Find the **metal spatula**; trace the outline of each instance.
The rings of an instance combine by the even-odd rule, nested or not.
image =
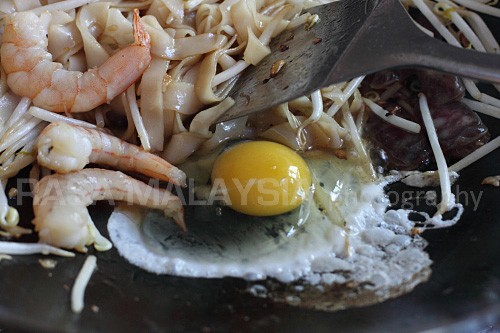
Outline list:
[[[421,67],[430,68],[480,80],[500,83],[500,55],[487,54],[452,46],[427,35],[416,26],[402,5],[399,0],[342,0],[307,10],[312,14],[319,14],[320,21],[310,29],[305,29],[304,24],[293,31],[285,32],[273,40],[270,46],[272,53],[256,66],[251,66],[244,71],[230,94],[237,103],[221,117],[218,122],[240,117],[272,107],[310,93],[320,88],[381,70],[408,67]],[[273,65],[279,61],[285,65],[272,79],[270,72]]]

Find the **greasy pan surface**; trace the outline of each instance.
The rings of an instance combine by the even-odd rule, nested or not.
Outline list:
[[[38,262],[39,256],[18,257],[0,262],[0,325],[5,328],[30,331],[103,332],[136,332],[140,330],[157,331],[198,331],[210,329],[214,331],[250,331],[264,329],[287,332],[309,329],[319,332],[335,328],[342,332],[356,332],[362,331],[385,332],[389,330],[418,331],[467,321],[477,329],[464,328],[464,332],[474,332],[494,321],[500,312],[500,212],[498,188],[480,186],[480,179],[493,173],[500,160],[500,151],[465,171],[458,183],[461,191],[483,192],[477,211],[467,210],[459,223],[452,228],[425,232],[425,238],[430,242],[427,251],[434,262],[430,279],[406,295],[377,305],[332,313],[302,309],[284,304],[275,304],[243,292],[247,285],[244,281],[236,279],[209,280],[180,278],[150,274],[126,263],[114,249],[98,255],[98,269],[94,274],[86,292],[86,309],[79,315],[72,314],[70,307],[70,288],[84,260],[83,255],[68,259],[57,258],[58,264],[54,270],[45,270]],[[94,218],[102,228],[111,210],[108,206],[98,205],[92,210]],[[30,206],[27,202],[23,210],[24,215],[29,215]],[[100,309],[95,314],[90,308],[96,304]]]
[[[114,249],[98,255],[98,269],[94,274],[85,294],[86,308],[80,315],[72,314],[70,307],[70,288],[85,258],[82,254],[70,259],[56,258],[58,263],[55,269],[47,270],[41,267],[37,260],[43,256],[19,256],[0,262],[0,328],[19,331],[109,332],[166,331],[256,331],[261,330],[291,332],[311,331],[320,332],[356,332],[419,331],[437,328],[455,332],[478,332],[500,322],[500,189],[480,185],[482,178],[499,174],[500,150],[492,154],[463,171],[457,184],[458,190],[476,198],[482,193],[476,212],[470,202],[460,222],[452,228],[427,231],[423,236],[430,242],[427,251],[434,262],[430,279],[408,294],[376,305],[331,313],[300,308],[256,298],[244,292],[248,283],[237,279],[193,279],[159,276],[145,272],[125,262]],[[99,204],[89,210],[103,234],[107,234],[105,224],[112,208],[104,204]],[[25,199],[19,209],[25,225],[32,219],[31,201]],[[494,138],[500,134],[500,122],[484,116]],[[398,186],[399,191],[406,190]]]

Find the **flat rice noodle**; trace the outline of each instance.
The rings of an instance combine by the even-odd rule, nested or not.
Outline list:
[[[205,137],[201,137],[189,132],[184,132],[182,133],[178,133],[173,135],[170,140],[165,149],[162,155],[164,159],[175,165],[179,164],[185,161],[189,156],[195,152],[198,148],[206,139]]]
[[[99,28],[105,26],[109,9],[109,3],[95,3],[82,7],[77,16],[76,24],[81,34],[83,42],[87,65],[90,68],[98,67],[108,59],[110,55],[96,39],[102,32]]]

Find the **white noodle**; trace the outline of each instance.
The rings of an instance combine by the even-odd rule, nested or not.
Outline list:
[[[84,298],[85,290],[92,275],[97,266],[96,262],[97,260],[95,256],[89,255],[86,259],[82,267],[75,280],[73,287],[71,291],[71,308],[74,313],[81,313],[84,307]]]
[[[479,37],[471,28],[461,16],[454,9],[449,14],[451,18],[453,23],[458,27],[476,50],[482,52],[486,52],[487,50]],[[442,4],[444,9],[451,9],[452,7],[446,4]],[[495,88],[500,92],[500,85],[494,84]],[[497,46],[498,48],[498,43]]]
[[[500,147],[500,137],[498,137],[482,146],[461,160],[449,167],[449,170],[457,172],[461,170],[480,159]]]
[[[272,19],[271,21],[265,28],[261,34],[258,39],[263,45],[267,46],[271,40],[273,34],[278,27],[287,12],[289,7],[283,7]]]
[[[439,19],[423,1],[424,0],[413,0],[413,2],[434,27],[448,43],[454,46],[462,48],[462,46],[459,42]],[[485,94],[481,93],[477,88],[473,81],[469,79],[464,79],[464,84],[467,90],[471,96],[476,99],[483,102],[493,105],[500,106],[500,100],[497,99]]]
[[[137,1],[128,3],[126,2],[120,1],[117,3],[112,3],[112,7],[114,7],[124,9],[134,9],[132,8],[145,9],[149,7],[147,6],[150,6],[153,1],[154,0],[139,0]],[[186,5],[186,9],[190,9],[187,7],[187,3]],[[98,1],[103,1],[101,0],[95,0]]]
[[[236,64],[218,74],[216,74],[212,80],[212,87],[216,87],[218,85],[239,74],[251,64],[243,60],[239,60]],[[282,19],[286,11],[287,10],[281,10],[272,20],[266,27],[258,39],[264,45],[268,45],[274,32],[278,26]]]
[[[311,94],[312,106],[312,112],[310,116],[300,125],[297,132],[297,136],[300,148],[303,149],[305,148],[306,140],[304,130],[307,126],[318,121],[321,117],[323,113],[323,102],[321,92],[320,90],[316,90]]]
[[[36,141],[32,141],[22,149],[20,153],[16,154],[14,158],[3,164],[0,168],[0,179],[7,179],[12,177],[16,175],[20,170],[34,162],[36,159],[36,155],[35,151],[36,147]]]
[[[214,106],[208,109],[202,111],[197,114],[193,119],[191,123],[189,128],[189,132],[194,133],[203,137],[211,137],[213,133],[209,129],[212,123],[213,123],[235,104],[235,102],[232,98],[228,97],[221,102]]]
[[[455,0],[453,1],[463,6],[474,10],[481,13],[488,14],[493,16],[500,17],[500,8],[497,8],[487,5],[481,3],[476,1],[466,0]]]
[[[500,54],[500,46],[493,35],[491,31],[486,24],[482,18],[477,14],[473,12],[465,10],[459,10],[459,13],[465,16],[470,25],[474,30],[483,44],[487,52]],[[494,84],[495,88],[500,92],[500,84]]]
[[[468,79],[464,79],[463,81],[466,88],[470,95],[475,99],[482,102],[498,107],[500,107],[500,99],[495,98],[487,94],[480,92],[476,85],[472,80]]]
[[[452,208],[455,203],[451,191],[451,187],[449,171],[446,162],[444,155],[440,146],[438,138],[430,112],[425,94],[419,94],[419,104],[421,111],[422,117],[432,149],[438,168],[442,195],[442,199],[438,206],[438,210],[435,215],[441,215]]]
[[[215,75],[212,81],[212,87],[215,87],[220,84],[239,74],[249,66],[250,66],[250,64],[243,60],[239,60],[237,63],[226,70],[219,73]]]
[[[51,246],[46,244],[38,243],[24,243],[4,241],[0,241],[0,253],[4,254],[15,255],[21,255],[42,254],[46,255],[50,254],[55,255],[66,257],[73,257],[76,255],[74,253]]]
[[[30,10],[30,11],[36,14],[40,14],[46,12],[54,11],[58,10],[62,11],[66,11],[70,10],[75,9],[84,5],[100,1],[98,0],[65,0],[67,1],[62,1],[55,3],[39,7]]]
[[[459,47],[461,47],[460,43],[457,40],[446,27],[432,11],[423,0],[413,0],[414,4],[427,19],[432,25],[447,42],[452,45]]]
[[[466,22],[456,11],[452,10],[449,14],[453,23],[456,25],[459,30],[461,30],[464,35],[472,45],[477,51],[486,52],[486,50],[479,38],[472,30]],[[444,8],[447,9],[453,8],[450,6],[443,3]]]
[[[22,136],[19,140],[14,142],[11,146],[7,147],[0,155],[0,164],[3,164],[11,157],[20,149],[31,142],[36,141],[38,136],[42,131],[46,125],[45,123],[39,123],[33,130],[29,131],[26,135]]]
[[[498,43],[490,30],[482,18],[477,14],[473,12],[465,10],[457,10],[461,15],[465,16],[469,24],[474,30],[482,42],[487,51],[493,53],[500,53],[500,47]]]
[[[280,7],[284,5],[285,1],[282,0],[272,3],[265,7],[260,10],[260,14],[263,15],[270,15]]]
[[[215,90],[215,95],[222,99],[226,98],[229,94],[236,83],[239,77],[240,76],[235,76],[224,82],[220,85],[218,86],[216,92]]]
[[[342,96],[343,95],[341,90],[337,91],[338,90],[333,90],[331,91],[323,92],[323,97],[327,98],[333,100],[331,101],[339,100]]]
[[[362,141],[354,120],[351,113],[345,104],[342,108],[342,114],[346,123],[354,145],[361,159],[362,159],[366,162],[364,164],[368,170],[366,170],[368,175],[374,179],[376,179],[376,173],[363,143]]]
[[[277,108],[281,110],[285,115],[289,124],[292,129],[297,130],[300,126],[300,122],[294,114],[290,111],[289,107],[289,103],[286,103],[279,105]]]
[[[494,106],[484,103],[465,98],[461,101],[472,109],[472,110],[500,119],[500,107]]]
[[[366,108],[361,94],[358,89],[354,94],[353,102],[351,104],[351,109],[359,111],[356,117],[356,126],[359,132],[362,133],[363,131],[363,125],[366,118],[365,115]]]
[[[33,118],[30,114],[31,119],[23,125],[16,128],[6,136],[5,134],[2,139],[0,145],[0,152],[6,149],[24,136],[28,134],[35,127],[42,122],[39,118]]]
[[[368,107],[378,116],[385,121],[395,126],[410,132],[415,133],[420,133],[421,129],[420,125],[416,123],[400,117],[396,115],[391,114],[380,106],[369,99],[363,97],[363,100]]]
[[[226,53],[223,53],[218,60],[219,64],[223,70],[229,69],[231,67],[235,65],[237,61],[232,57]]]
[[[346,88],[343,90],[343,94],[338,102],[334,100],[334,104],[328,109],[327,114],[332,117],[333,117],[340,108],[352,95],[362,82],[363,81],[365,76],[361,76],[359,77],[354,79],[350,81]]]
[[[132,85],[127,89],[126,94],[132,117],[134,124],[141,142],[141,144],[145,151],[150,151],[151,149],[149,140],[149,136],[146,130],[140,114],[139,109],[137,103],[135,89],[135,85]]]
[[[125,92],[121,94],[120,98],[124,108],[126,116],[127,122],[127,128],[124,132],[121,137],[122,140],[129,141],[133,136],[135,132],[135,128],[132,117],[129,104],[128,105],[126,94]]]
[[[3,135],[4,131],[10,128],[27,112],[30,104],[31,104],[31,100],[25,97],[20,100],[20,101],[16,107],[6,123],[4,128],[1,133]]]
[[[33,106],[29,109],[29,113],[33,116],[44,121],[52,123],[53,122],[57,122],[61,121],[70,124],[87,128],[93,128],[93,129],[97,128],[96,125],[92,124],[88,122],[72,118],[67,117],[61,114],[59,114],[37,107]]]

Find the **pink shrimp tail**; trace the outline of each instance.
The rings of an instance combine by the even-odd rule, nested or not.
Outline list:
[[[143,46],[148,48],[149,50],[150,48],[150,36],[145,30],[140,18],[139,11],[137,8],[134,11],[133,25],[134,29],[134,35],[135,45]]]
[[[176,185],[179,185],[186,188],[186,175],[183,171],[172,165],[167,161],[155,155],[147,153],[148,159],[143,156],[139,156],[135,161],[137,169],[142,173],[150,177],[170,182]]]
[[[175,223],[180,227],[182,231],[186,232],[187,231],[187,227],[185,223],[184,216],[184,207],[181,206],[178,211],[174,212],[172,212],[172,215]]]

